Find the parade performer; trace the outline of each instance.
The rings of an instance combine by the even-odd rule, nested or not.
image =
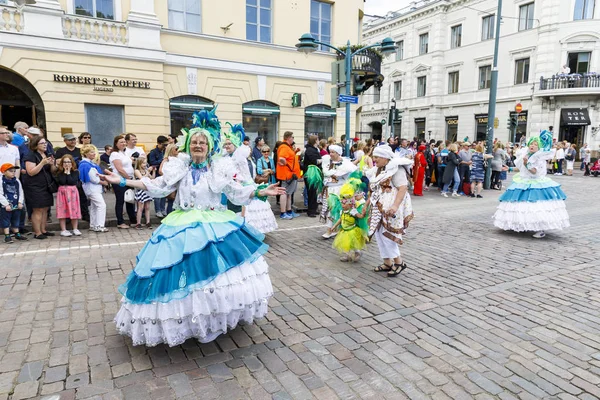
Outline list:
[[[329,145],[329,156],[323,156],[322,161],[322,166],[324,179],[323,183],[324,187],[322,194],[323,203],[321,211],[321,220],[326,222],[328,229],[326,233],[321,236],[325,239],[329,239],[337,234],[331,229],[340,217],[340,213],[332,213],[329,209],[329,195],[338,195],[342,185],[345,183],[351,173],[357,170],[357,166],[353,164],[351,160],[342,156],[342,147],[338,145]]]
[[[522,149],[515,160],[515,165],[519,172],[514,177],[512,183],[499,198],[500,203],[496,212],[493,217],[495,226],[501,229],[519,232],[530,231],[535,232],[533,238],[544,238],[546,230],[561,230],[570,226],[569,218],[564,201],[566,197],[559,184],[547,177],[546,161],[552,158],[552,133],[544,130],[539,137],[533,137],[527,142],[527,147]]]
[[[414,185],[413,188],[413,194],[416,196],[423,196],[423,185],[425,176],[425,172],[427,168],[427,161],[423,152],[427,149],[425,145],[420,145],[414,159],[413,178]]]
[[[339,228],[339,232],[334,241],[332,247],[338,250],[342,255],[340,260],[344,262],[352,261],[355,262],[359,260],[361,256],[361,251],[366,247],[366,243],[368,239],[368,217],[367,215],[368,205],[364,198],[363,184],[359,178],[351,178],[348,182],[341,187],[339,195],[340,219],[332,228],[333,232]]]
[[[263,243],[264,236],[248,225],[241,218],[221,204],[222,192],[235,204],[244,205],[254,198],[265,199],[282,191],[274,185],[267,186],[242,185],[234,179],[235,169],[231,157],[219,157],[220,145],[220,124],[213,111],[194,112],[192,130],[183,129],[178,157],[170,157],[163,167],[163,175],[155,179],[128,180],[110,172],[101,177],[112,184],[146,190],[153,197],[164,197],[176,190],[175,210],[166,217],[137,256],[136,266],[119,290],[123,294],[122,305],[115,319],[117,331],[132,338],[133,344],[152,346],[163,343],[173,346],[181,344],[189,338],[195,338],[201,342],[210,342],[242,321],[249,323],[266,315],[268,308],[268,299],[274,294],[263,255],[269,247]]]
[[[371,193],[370,203],[372,208],[370,220],[369,237],[375,235],[383,264],[375,268],[375,272],[387,272],[387,277],[395,277],[408,267],[401,257],[399,246],[403,243],[402,236],[413,216],[411,200],[408,190],[408,172],[414,161],[404,157],[394,157],[394,153],[389,145],[383,145],[375,148],[373,154],[375,166],[366,172],[370,183]]]

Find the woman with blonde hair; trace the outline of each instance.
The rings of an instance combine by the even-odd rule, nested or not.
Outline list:
[[[506,155],[504,144],[500,141],[498,141],[494,144],[493,151],[493,158],[491,162],[492,171],[491,182],[491,187],[497,190],[501,190],[502,185],[500,181],[500,178]]]
[[[328,154],[327,150],[327,146],[328,146],[327,140],[323,139],[322,138],[319,142],[319,149],[321,156],[327,155]]]
[[[109,232],[105,226],[106,214],[106,204],[103,197],[103,186],[109,185],[100,179],[101,169],[97,164],[98,156],[98,152],[95,146],[90,144],[82,145],[81,152],[82,160],[79,165],[79,176],[83,190],[90,202],[90,206],[89,210],[90,216],[90,226],[89,230],[95,232]]]

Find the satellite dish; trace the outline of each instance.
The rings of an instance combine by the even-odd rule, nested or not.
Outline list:
[[[13,0],[18,10],[21,11],[24,7],[26,5],[31,5],[36,4],[36,0]]]

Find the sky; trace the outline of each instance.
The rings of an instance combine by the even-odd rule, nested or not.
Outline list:
[[[410,0],[366,0],[364,8],[364,12],[367,14],[378,15],[383,16],[389,11],[395,11],[405,7],[410,4]]]

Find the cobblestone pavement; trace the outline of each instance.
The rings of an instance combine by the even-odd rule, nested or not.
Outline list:
[[[399,278],[389,279],[370,271],[378,262],[376,245],[372,244],[359,264],[343,264],[330,249],[331,242],[317,239],[322,231],[315,220],[303,216],[296,220],[280,222],[280,230],[269,235],[270,251],[267,256],[275,289],[268,316],[257,324],[238,328],[208,345],[191,340],[179,347],[133,347],[128,339],[116,334],[112,320],[120,304],[116,289],[132,268],[136,255],[151,231],[112,231],[107,234],[86,234],[81,238],[29,242],[0,247],[0,399],[144,399],[338,399],[600,399],[600,276],[597,249],[600,238],[597,203],[600,179],[577,177],[558,177],[569,197],[568,206],[573,227],[538,241],[525,234],[502,233],[493,227],[491,219],[499,192],[487,191],[484,199],[442,198],[435,190],[413,201],[416,215],[402,248],[409,267]]]

